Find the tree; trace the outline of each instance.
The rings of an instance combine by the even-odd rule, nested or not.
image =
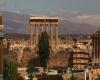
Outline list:
[[[69,47],[68,52],[68,66],[69,68],[73,68],[73,52]]]
[[[11,59],[8,58],[8,56],[4,56],[4,58],[3,62],[5,62],[3,64],[4,68],[3,66],[4,70],[3,68],[3,74],[4,78],[2,79],[7,80],[18,80],[18,73],[17,66],[16,62],[11,60]]]
[[[49,37],[47,33],[48,32],[42,32],[40,38],[39,39],[39,43],[38,47],[39,49],[39,53],[40,65],[45,68],[47,67],[47,63],[49,58],[50,52],[49,38]]]
[[[34,71],[35,73],[36,71],[35,65],[36,66],[40,65],[38,63],[38,58],[31,58],[28,62],[27,68],[26,72],[27,72],[29,76],[27,76],[31,79],[29,80],[33,80]],[[37,61],[36,62],[36,60],[37,60]],[[37,63],[37,64],[36,65],[36,63]]]

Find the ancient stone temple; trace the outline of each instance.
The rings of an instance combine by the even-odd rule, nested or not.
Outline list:
[[[40,36],[41,32],[45,31],[49,34],[50,38],[50,44],[52,45],[54,41],[54,44],[57,45],[58,41],[58,27],[59,19],[54,17],[30,17],[29,21],[30,27],[29,25],[30,32],[29,30],[30,34],[30,44],[31,46],[36,45],[38,44],[39,34]]]

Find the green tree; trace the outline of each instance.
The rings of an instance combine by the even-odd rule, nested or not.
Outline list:
[[[11,60],[11,59],[8,58],[8,56],[5,56],[3,62],[3,66],[4,70],[3,68],[3,74],[4,78],[2,79],[7,80],[18,80],[18,73],[17,66],[16,62]]]
[[[38,47],[39,49],[39,53],[40,65],[45,68],[47,67],[47,63],[49,58],[50,52],[49,38],[49,37],[47,33],[48,32],[42,32],[40,38],[39,39],[39,43]]]
[[[40,65],[38,64],[39,62],[38,63],[38,58],[31,58],[28,62],[27,68],[26,72],[27,72],[29,76],[27,76],[31,79],[29,80],[33,80],[34,71],[35,73],[36,71],[35,65],[36,66]]]

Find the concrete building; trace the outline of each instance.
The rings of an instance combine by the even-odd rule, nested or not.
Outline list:
[[[73,50],[73,64],[75,68],[83,68],[84,69],[87,65],[88,67],[89,59],[89,52],[88,52],[84,49],[77,48]]]
[[[85,49],[82,49],[77,47],[72,49],[69,48],[67,51],[68,61],[67,59],[68,62],[68,66],[71,66],[76,69],[84,69],[87,65],[88,67],[89,54]]]

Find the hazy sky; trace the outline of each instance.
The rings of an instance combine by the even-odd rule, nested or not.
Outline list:
[[[42,15],[57,16],[73,21],[77,22],[81,22],[81,21],[83,22],[90,23],[94,24],[99,25],[98,19],[100,22],[100,0],[0,0],[0,10],[4,10],[9,11],[21,13],[27,13],[37,15]]]

